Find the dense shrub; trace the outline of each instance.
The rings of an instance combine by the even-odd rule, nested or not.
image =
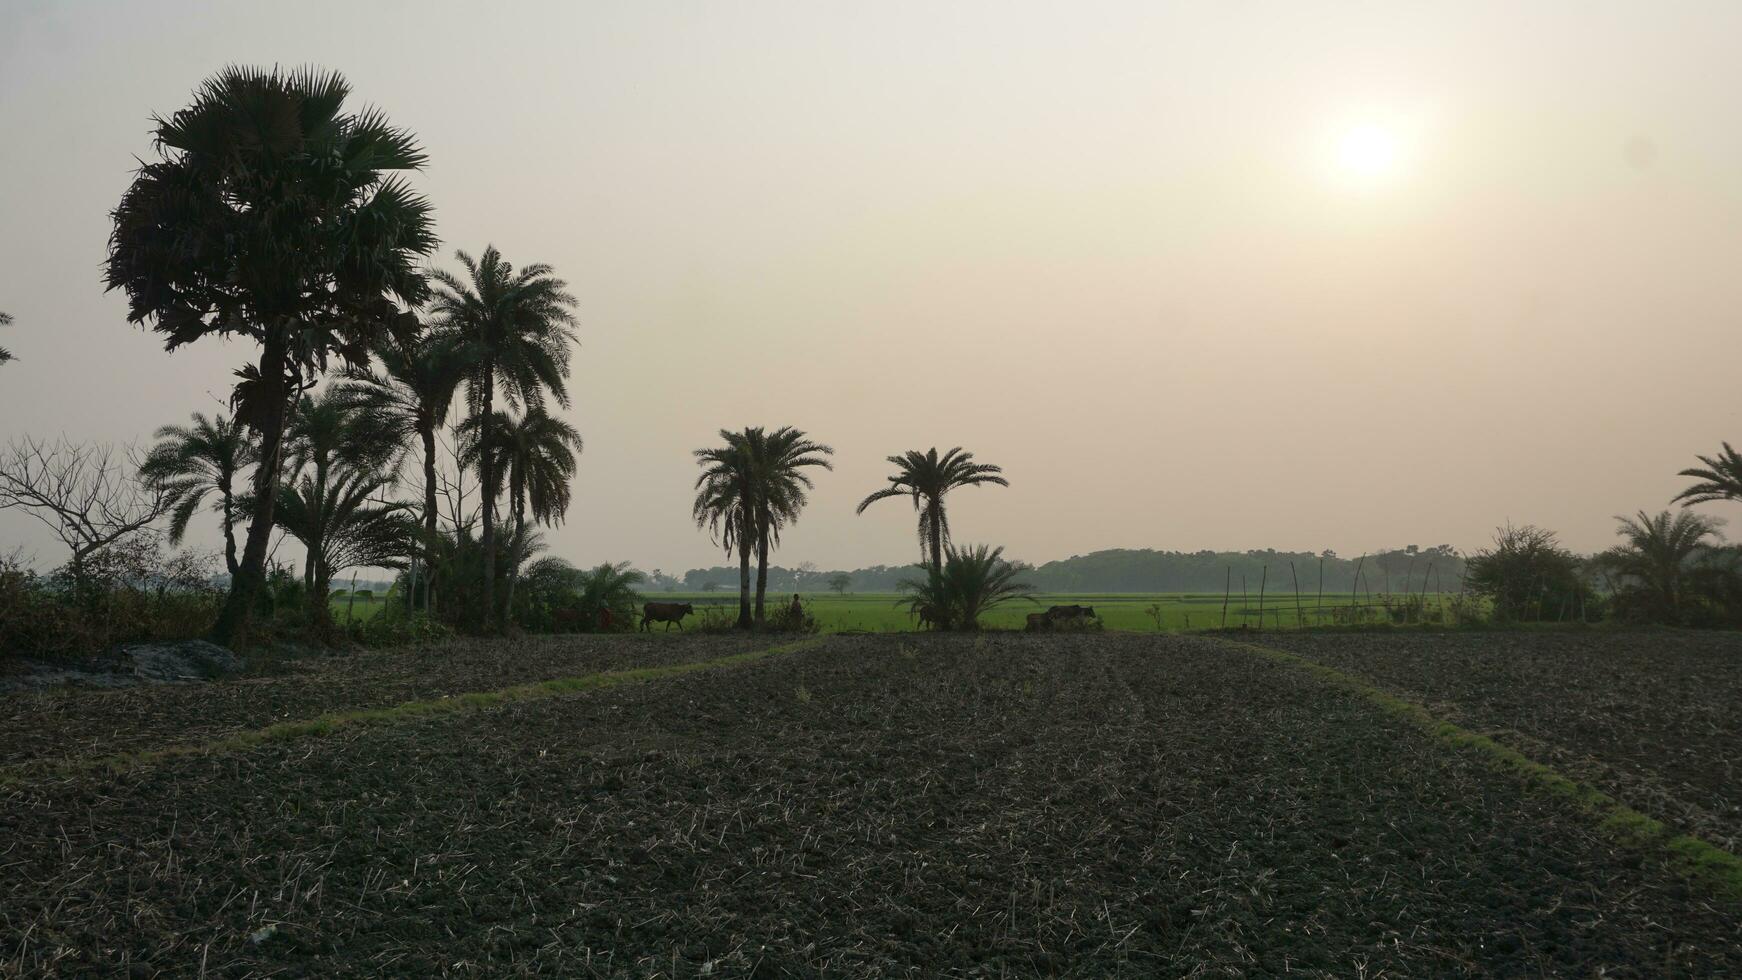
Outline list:
[[[204,635],[214,621],[223,593],[213,585],[214,556],[191,552],[163,554],[152,537],[143,535],[110,546],[86,558],[76,575],[65,567],[45,577],[23,567],[15,558],[0,559],[0,654],[60,658],[96,653],[122,643],[188,639]]]
[[[1529,524],[1518,528],[1509,524],[1496,530],[1493,547],[1477,553],[1468,563],[1468,590],[1489,600],[1495,621],[1512,622],[1585,618],[1593,604],[1593,593],[1583,574],[1580,558],[1560,546],[1555,533]]]

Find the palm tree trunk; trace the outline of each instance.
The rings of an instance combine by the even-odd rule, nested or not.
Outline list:
[[[427,615],[433,612],[430,606],[434,548],[437,537],[436,446],[434,421],[419,427],[424,451],[424,538],[422,549],[424,569],[423,586],[423,606]]]
[[[221,488],[223,532],[225,540],[225,557],[227,570],[233,581],[239,568],[234,530],[234,499],[230,484],[227,480]]]
[[[940,500],[933,498],[927,504],[930,521],[930,539],[931,563],[934,573],[941,574],[942,568],[942,532],[943,508]]]
[[[505,629],[513,623],[513,600],[519,573],[519,562],[514,562],[509,568],[506,582],[503,620]],[[524,498],[517,493],[514,497],[514,529],[513,541],[524,545]]]
[[[484,562],[482,594],[484,623],[483,627],[486,632],[494,631],[498,619],[495,602],[495,571],[496,549],[494,511],[494,476],[491,454],[487,451],[480,454],[482,513],[481,548]],[[483,370],[483,391],[481,403],[481,420],[476,438],[487,439],[493,407],[493,364]]]
[[[766,622],[765,602],[768,568],[769,529],[767,520],[765,516],[758,520],[757,535],[757,569],[754,605],[754,621],[758,626]]]
[[[750,557],[751,547],[748,537],[741,535],[738,543],[740,555],[740,607],[737,627],[747,629],[752,627],[750,591]]]
[[[275,499],[278,486],[288,401],[285,389],[285,332],[280,328],[267,332],[259,365],[265,417],[261,419],[260,458],[252,481],[256,505],[245,541],[241,562],[232,578],[230,591],[212,631],[213,641],[221,645],[235,647],[246,643],[249,613],[265,582],[264,566],[275,516]]]

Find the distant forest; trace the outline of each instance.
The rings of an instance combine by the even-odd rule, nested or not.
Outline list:
[[[1320,553],[1265,550],[1241,552],[1177,552],[1146,549],[1114,549],[1048,562],[1022,577],[1041,591],[1073,593],[1161,593],[1182,592],[1221,593],[1226,583],[1236,594],[1244,587],[1255,593],[1263,583],[1270,592],[1293,592],[1296,576],[1303,593],[1320,589],[1321,563],[1324,591],[1386,593],[1458,590],[1465,569],[1462,557],[1449,545],[1422,548],[1412,546],[1355,556],[1341,556],[1330,550]],[[717,566],[687,570],[681,579],[656,571],[650,584],[653,590],[733,592],[738,584],[736,567]],[[770,592],[821,592],[840,571],[770,566]],[[917,576],[917,566],[879,566],[850,570],[849,592],[892,592],[901,580]]]

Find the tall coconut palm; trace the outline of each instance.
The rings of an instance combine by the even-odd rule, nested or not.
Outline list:
[[[411,337],[392,339],[374,350],[379,372],[362,367],[349,368],[337,386],[338,395],[361,415],[359,424],[403,444],[415,439],[422,449],[423,502],[423,547],[420,551],[426,567],[438,537],[437,462],[437,433],[450,409],[454,395],[465,376],[464,363],[458,355],[453,334],[440,331],[425,331]],[[423,577],[423,607],[430,609],[432,576],[426,571]]]
[[[455,255],[466,271],[464,278],[442,271],[433,272],[434,288],[430,310],[439,325],[455,334],[456,350],[466,366],[466,383],[472,417],[487,427],[494,418],[496,390],[500,387],[510,407],[541,407],[547,394],[565,408],[569,404],[565,382],[573,335],[575,299],[547,265],[532,264],[517,271],[490,245],[476,262],[462,250]],[[489,488],[501,487],[488,453],[481,460],[482,500],[483,600],[489,629],[495,617],[495,500]]]
[[[887,458],[898,470],[888,478],[890,485],[871,494],[859,504],[856,513],[861,513],[874,502],[891,497],[910,496],[919,515],[918,533],[923,559],[929,547],[929,560],[933,572],[942,574],[945,547],[950,537],[944,498],[950,491],[959,487],[989,484],[1009,486],[998,465],[974,463],[972,454],[956,446],[940,457],[935,447],[925,453],[914,451]]]
[[[0,364],[5,364],[15,359],[13,354],[4,347],[0,347]],[[4,312],[0,312],[0,326],[6,326],[12,324],[13,318],[8,314]]]
[[[1681,470],[1678,475],[1693,478],[1699,481],[1678,494],[1673,500],[1687,505],[1719,501],[1742,501],[1742,457],[1727,441],[1722,444],[1722,451],[1714,456],[1696,456],[1704,466]]]
[[[210,493],[217,493],[214,509],[221,515],[227,571],[234,577],[239,569],[234,529],[240,515],[233,484],[242,469],[254,463],[254,447],[243,423],[220,415],[211,420],[201,413],[191,415],[192,426],[163,425],[153,436],[160,441],[151,449],[141,467],[142,478],[167,488],[171,520],[169,531],[170,543],[180,545],[193,514]]]
[[[723,446],[695,450],[694,455],[702,471],[697,479],[692,514],[699,528],[705,528],[716,543],[722,545],[729,557],[736,550],[739,561],[740,602],[737,626],[744,629],[752,626],[750,571],[751,554],[757,539],[757,530],[754,458],[745,433],[720,430]]]
[[[805,470],[812,467],[833,468],[827,457],[834,453],[831,447],[812,441],[800,430],[787,426],[769,433],[758,427],[746,429],[743,434],[752,467],[753,508],[757,558],[757,570],[753,619],[759,624],[765,621],[765,600],[770,549],[778,543],[781,529],[797,520],[814,485]]]
[[[518,535],[526,528],[529,509],[533,521],[549,525],[560,523],[571,499],[570,483],[577,468],[577,455],[582,451],[582,438],[571,425],[540,407],[529,407],[518,421],[502,412],[472,420],[462,429],[469,437],[461,462],[491,472],[498,482],[506,478],[513,535]],[[516,577],[512,572],[507,583],[504,607],[511,611]],[[484,497],[497,497],[500,488],[487,484]]]
[[[372,346],[426,293],[420,262],[436,245],[429,203],[412,192],[399,174],[423,168],[425,157],[412,134],[392,126],[378,110],[345,111],[350,88],[337,73],[232,67],[204,82],[185,109],[155,120],[156,160],[142,164],[114,212],[105,276],[108,287],[128,294],[130,322],[150,324],[172,349],[208,336],[240,335],[259,344],[251,397],[242,404],[242,420],[260,435],[253,485],[254,508],[237,573],[213,632],[219,643],[244,641],[248,616],[263,583],[276,503],[286,418],[302,386],[325,371],[332,357],[363,364]]]
[[[1716,542],[1720,521],[1687,510],[1665,511],[1652,516],[1641,510],[1635,517],[1618,516],[1618,535],[1624,539],[1623,545],[1605,554],[1602,559],[1622,578],[1637,583],[1658,610],[1672,617],[1678,613],[1684,590],[1683,586],[1695,559]]]

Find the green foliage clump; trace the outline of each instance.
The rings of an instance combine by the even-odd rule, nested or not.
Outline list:
[[[213,584],[214,556],[195,553],[163,554],[151,535],[125,539],[86,557],[76,576],[66,567],[43,577],[11,558],[0,558],[0,650],[7,654],[61,659],[103,650],[118,644],[192,639],[204,635],[218,610],[223,594]]]
[[[909,593],[907,604],[914,613],[923,614],[939,628],[949,630],[978,631],[981,614],[1014,599],[1029,596],[1035,589],[1018,578],[1030,569],[1024,563],[1004,561],[1002,547],[968,545],[963,547],[945,546],[945,559],[941,569],[926,568],[926,579],[903,581],[902,591]]]
[[[1557,536],[1551,531],[1531,525],[1516,527],[1510,524],[1496,529],[1493,547],[1480,551],[1468,561],[1468,590],[1490,601],[1494,620],[1508,622],[1566,619],[1574,615],[1582,618],[1594,604],[1594,596],[1584,577],[1579,558],[1559,545]]]
[[[1652,516],[1641,510],[1635,517],[1618,517],[1618,532],[1624,543],[1598,556],[1594,562],[1611,584],[1616,618],[1630,621],[1689,626],[1742,625],[1742,548],[1718,544],[1719,521],[1685,510],[1673,512],[1666,510]]]

